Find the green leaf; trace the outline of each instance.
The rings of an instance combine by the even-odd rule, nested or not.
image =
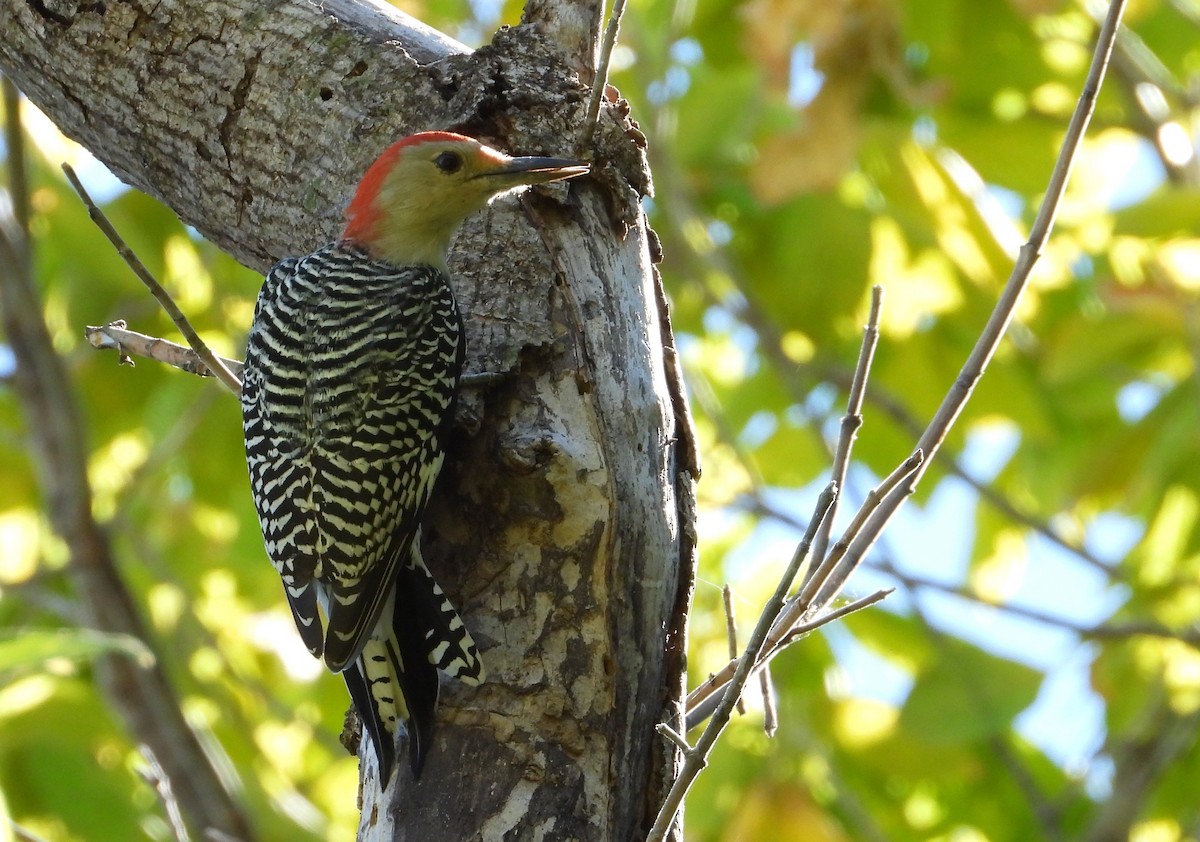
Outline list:
[[[1179,234],[1191,234],[1200,229],[1200,188],[1176,188],[1169,190],[1161,190],[1143,201],[1123,209],[1114,214],[1114,234],[1139,237],[1169,236]]]
[[[144,643],[129,635],[108,633],[87,629],[76,629],[52,631],[37,629],[5,630],[0,636],[0,675],[24,672],[37,669],[52,659],[63,658],[73,661],[90,661],[107,654],[123,654],[133,659],[143,667],[153,666],[155,656]]]
[[[901,712],[900,723],[904,730],[917,734],[931,743],[954,744],[973,742],[1009,731],[1013,718],[1031,704],[1036,697],[1042,677],[1039,672],[1027,666],[992,655],[961,641],[946,639],[944,655],[919,676]]]
[[[878,608],[854,613],[840,621],[852,632],[857,640],[873,652],[908,672],[920,673],[934,656],[935,651],[931,646],[928,633],[923,626],[912,617],[899,614],[885,608]]]

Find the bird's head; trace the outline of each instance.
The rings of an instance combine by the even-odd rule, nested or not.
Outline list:
[[[386,149],[366,171],[346,211],[347,225],[342,239],[365,247],[373,256],[399,265],[428,264],[444,268],[446,251],[453,233],[468,215],[486,205],[493,197],[520,187],[568,179],[588,173],[589,164],[575,160],[540,157],[510,157],[471,138],[447,132],[424,132],[402,139]]]

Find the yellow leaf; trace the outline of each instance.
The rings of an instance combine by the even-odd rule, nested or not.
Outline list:
[[[910,253],[901,228],[893,219],[881,216],[871,220],[872,248],[869,269],[871,284],[881,284],[887,293],[887,305],[881,314],[881,328],[889,336],[902,340],[916,331],[923,319],[956,310],[962,303],[962,296],[951,266],[938,251],[930,248],[915,256]]]
[[[841,701],[836,705],[833,726],[839,743],[849,750],[866,750],[890,737],[894,734],[899,715],[898,709],[889,704],[873,699],[850,698]]]
[[[1028,560],[1028,545],[1021,529],[1015,526],[999,530],[995,536],[991,554],[973,567],[970,576],[970,584],[973,591],[988,602],[1001,603],[1014,596],[1020,587]]]
[[[784,842],[788,840],[804,840],[808,842],[841,842],[848,839],[839,826],[815,803],[804,789],[780,783],[758,783],[746,792],[731,818],[722,838],[728,842]]]

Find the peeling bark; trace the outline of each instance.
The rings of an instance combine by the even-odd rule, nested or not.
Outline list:
[[[641,137],[623,104],[608,103],[589,152],[596,172],[579,183],[501,202],[469,221],[451,257],[451,271],[468,327],[468,370],[502,375],[500,381],[464,394],[452,448],[427,524],[428,559],[480,644],[489,677],[477,690],[446,683],[435,745],[419,784],[403,765],[381,799],[370,751],[364,749],[362,839],[532,839],[627,840],[643,836],[677,760],[676,749],[653,733],[657,721],[679,721],[684,665],[682,642],[694,557],[692,484],[698,468],[652,248],[639,203],[651,187]],[[244,262],[259,269],[327,242],[339,230],[341,209],[363,168],[395,137],[428,128],[458,129],[518,154],[570,154],[582,123],[588,90],[534,25],[505,30],[475,53],[396,12],[349,2],[250,2],[71,3],[64,0],[0,0],[0,64],[34,102],[129,182],[168,203],[180,217]]]

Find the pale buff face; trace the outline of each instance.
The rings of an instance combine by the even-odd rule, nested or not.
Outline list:
[[[377,202],[380,213],[372,246],[377,256],[399,264],[422,263],[444,267],[445,253],[451,238],[461,222],[471,213],[484,207],[493,197],[527,185],[547,182],[570,176],[551,170],[522,170],[517,168],[524,159],[515,159],[475,141],[474,140],[428,142],[406,149],[380,186]]]

